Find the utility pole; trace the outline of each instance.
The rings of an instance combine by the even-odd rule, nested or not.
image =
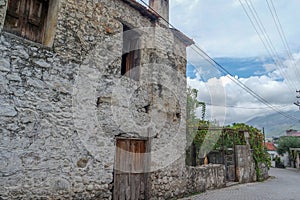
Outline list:
[[[263,135],[264,139],[263,143],[264,141],[264,147],[266,143],[265,131],[265,128],[263,126]]]
[[[300,109],[300,101],[298,100],[294,103],[294,104],[299,107],[299,111]],[[296,90],[297,93],[299,93],[299,95],[296,96],[297,99],[299,99],[300,98],[300,94],[300,90]]]

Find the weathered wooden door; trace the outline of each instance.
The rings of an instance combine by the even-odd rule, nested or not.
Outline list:
[[[133,200],[146,199],[147,177],[147,153],[146,146],[147,140],[128,139],[124,139],[120,138],[116,142],[116,154],[115,158],[114,181],[114,195],[113,193],[114,200]]]

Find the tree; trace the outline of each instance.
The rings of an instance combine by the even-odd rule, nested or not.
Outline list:
[[[289,148],[300,148],[300,137],[290,136],[283,136],[282,138],[281,136],[278,142],[278,145],[277,150],[278,154],[282,155],[287,152],[289,152]]]
[[[296,152],[290,151],[290,148],[300,148],[300,137],[290,136],[284,136],[279,139],[278,144],[277,151],[279,155],[283,155],[284,153],[288,152],[291,163],[292,161],[295,167],[297,156],[298,155],[294,153]]]
[[[189,165],[195,166],[196,164],[196,148],[194,140],[197,134],[198,128],[200,121],[205,121],[204,120],[205,116],[205,111],[206,107],[204,102],[199,102],[197,99],[198,95],[198,91],[197,89],[193,89],[189,87],[187,90],[187,141],[190,146],[191,147],[187,149],[186,155],[187,153],[186,159],[186,163]],[[201,106],[202,108],[202,113],[201,120],[196,116],[196,110]]]
[[[199,119],[196,115],[196,109],[201,106],[202,108],[201,120],[203,120],[205,119],[206,109],[206,104],[203,102],[199,102],[197,99],[198,95],[198,91],[197,89],[193,89],[189,87],[187,90],[187,119],[190,119],[198,123]]]

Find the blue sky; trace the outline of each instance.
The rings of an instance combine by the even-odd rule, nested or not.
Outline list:
[[[300,0],[246,0],[170,0],[170,23],[194,40],[199,47],[229,71],[231,75],[236,78],[265,99],[274,106],[279,108],[283,111],[295,110],[299,109],[293,103],[296,99],[296,90],[300,90],[300,27],[298,24],[300,17]],[[256,116],[262,116],[274,112],[247,93],[236,84],[231,81],[229,76],[221,73],[195,52],[193,47],[188,48],[188,66],[187,71],[188,81],[188,85],[199,90],[199,100],[217,106],[208,106],[207,118],[211,120],[215,119],[221,123],[244,122]],[[267,34],[256,32],[243,7],[251,14],[248,5],[252,5],[259,17]],[[279,33],[267,3],[274,6],[276,14],[279,18],[283,33],[290,50],[290,55],[287,50]],[[270,52],[270,48],[267,50],[261,40],[262,37],[266,43],[266,34],[275,53]],[[254,23],[259,31],[257,23]],[[251,109],[242,109],[242,107]],[[255,18],[251,19],[255,22]],[[275,55],[279,56],[274,58]]]
[[[269,57],[265,58],[249,57],[240,58],[236,57],[217,57],[219,58],[214,58],[215,61],[219,63],[224,67],[234,76],[236,76],[240,78],[246,78],[250,76],[267,74],[268,73],[264,67],[262,66],[265,64],[274,64],[274,63],[273,59]],[[198,68],[192,65],[193,64],[188,64],[187,71],[187,76],[191,78],[196,78],[196,76],[195,72]],[[218,74],[213,74],[219,77],[220,76],[222,76]]]

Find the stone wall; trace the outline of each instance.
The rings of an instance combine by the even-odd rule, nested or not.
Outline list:
[[[184,166],[180,160],[172,164],[177,167],[174,167],[171,165],[165,168],[156,171],[151,173],[149,177],[151,183],[149,186],[149,195],[150,199],[154,200],[159,199],[169,199],[178,197],[183,196],[186,192],[187,177],[185,164]]]
[[[225,166],[220,164],[208,164],[210,165],[206,165],[197,167],[187,167],[187,178],[188,176],[187,185],[187,189],[186,194],[192,194],[196,193],[203,192],[210,189],[215,189],[225,187],[226,180],[225,177]]]
[[[7,4],[7,1],[3,0],[5,1],[0,1],[0,30],[2,29],[5,17]]]
[[[9,34],[2,33],[0,45],[1,53],[0,63],[1,95],[1,121],[1,138],[0,142],[1,150],[1,166],[0,171],[1,175],[0,188],[1,197],[10,199],[19,198],[34,198],[49,197],[53,198],[62,197],[66,198],[83,196],[90,197],[109,198],[112,179],[112,166],[100,160],[96,160],[82,143],[72,119],[72,93],[74,81],[73,77],[78,69],[78,64],[73,63],[63,64],[55,52],[47,50]]]
[[[225,169],[224,165],[212,164],[195,167],[180,165],[173,163],[177,165],[175,169],[169,166],[167,169],[158,171],[151,173],[151,180],[152,178],[150,191],[150,199],[174,199],[185,196],[188,196],[192,194],[203,192],[210,189],[214,189],[221,188],[225,186]]]
[[[69,198],[80,199],[112,199],[115,146],[116,137],[148,138],[151,142],[151,173],[158,171],[163,174],[171,170],[182,173],[184,159],[179,159],[185,151],[186,84],[185,73],[185,46],[174,37],[172,33],[121,0],[80,0],[63,0],[59,1],[53,47],[47,47],[34,43],[9,33],[2,31],[7,0],[2,0],[0,4],[0,159],[0,197],[6,199],[50,198],[55,199]],[[120,70],[122,50],[122,26],[124,22],[138,29],[142,39],[141,53],[140,82],[121,75]],[[167,181],[174,186],[179,182],[172,178]],[[154,177],[150,182],[158,180]]]
[[[261,174],[262,181],[263,180],[265,180],[269,178],[269,173],[268,172],[269,170],[268,165],[267,167],[265,163],[261,163],[260,162],[259,167]]]
[[[256,174],[255,165],[252,153],[249,145],[237,145],[235,146],[236,162],[236,172],[237,180],[241,183],[247,183],[256,181]]]

